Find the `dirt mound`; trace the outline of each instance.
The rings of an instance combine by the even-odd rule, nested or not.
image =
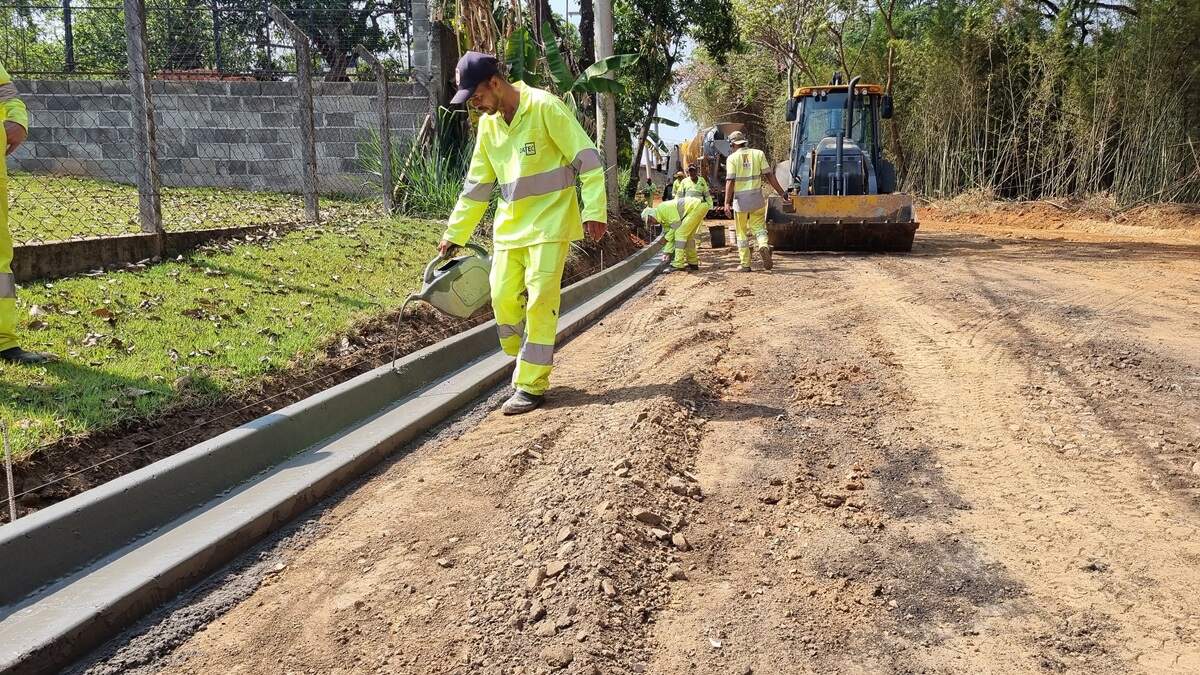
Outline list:
[[[929,203],[918,210],[923,230],[936,229],[964,230],[1021,236],[1095,239],[1099,237],[1177,243],[1200,243],[1200,205],[1178,204],[1145,205],[1121,210],[1110,199],[1098,198],[1089,200],[1063,201],[1001,202],[969,195],[954,199]]]

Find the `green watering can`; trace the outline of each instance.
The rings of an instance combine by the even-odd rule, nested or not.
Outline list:
[[[475,244],[469,243],[464,247],[471,251],[471,255],[452,257],[449,250],[446,255],[440,255],[429,263],[425,269],[423,277],[424,286],[420,291],[409,296],[404,304],[416,300],[423,300],[442,312],[460,318],[468,318],[490,301],[490,287],[489,280],[491,260],[487,250]]]

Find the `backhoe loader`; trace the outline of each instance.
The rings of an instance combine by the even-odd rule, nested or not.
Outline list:
[[[917,224],[911,197],[897,192],[895,167],[883,156],[879,119],[892,117],[892,101],[879,84],[860,84],[857,75],[844,85],[837,74],[830,85],[797,88],[787,107],[787,121],[793,122],[791,158],[776,167],[776,176],[789,193],[786,201],[773,196],[768,207],[768,234],[771,247],[785,251],[822,250],[831,251],[911,251]]]

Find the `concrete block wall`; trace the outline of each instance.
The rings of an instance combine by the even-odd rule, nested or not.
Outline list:
[[[302,184],[300,137],[297,127],[297,99],[293,82],[200,81],[154,81],[152,87],[161,182],[168,186],[198,186],[300,192]],[[29,109],[31,125],[28,141],[8,159],[10,170],[92,177],[127,184],[135,183],[134,144],[128,86],[125,81],[87,81],[19,80],[15,83]],[[371,176],[361,168],[361,146],[379,126],[375,82],[337,83],[316,82],[314,88],[319,185],[322,193],[367,193]],[[389,89],[392,135],[398,142],[413,137],[430,107],[428,93],[418,84],[396,84]]]

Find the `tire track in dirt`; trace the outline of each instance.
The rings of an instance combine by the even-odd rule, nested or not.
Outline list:
[[[1124,451],[1125,438],[1106,429],[1095,416],[1069,416],[1020,404],[1022,388],[1037,385],[1067,395],[1073,388],[1026,354],[1064,349],[1057,341],[1065,332],[1047,335],[1023,329],[1019,320],[1009,319],[985,336],[995,347],[980,350],[938,330],[950,319],[931,303],[904,306],[889,336],[910,366],[909,387],[927,403],[928,412],[917,426],[926,433],[951,432],[963,437],[964,426],[970,430],[965,449],[986,463],[978,469],[957,472],[965,494],[986,493],[973,501],[994,501],[990,508],[974,511],[991,514],[978,522],[978,535],[990,543],[986,550],[1003,559],[1025,579],[1042,608],[1053,598],[1064,598],[1076,611],[1066,622],[1085,625],[1088,644],[1152,671],[1200,664],[1200,649],[1195,638],[1199,625],[1184,599],[1200,592],[1200,582],[1186,570],[1196,554],[1195,529],[1169,499],[1149,494],[1139,479],[1137,457]],[[1046,424],[1084,431],[1092,442],[1087,455],[1063,461],[1048,444],[1028,437],[1030,417],[1040,415]],[[877,299],[921,284],[920,270],[906,269],[897,283],[895,261],[888,261],[865,277],[864,293]],[[955,452],[946,464],[968,468],[974,460]],[[1047,667],[1068,668],[1061,655],[1048,654]],[[1013,512],[1006,500],[1019,500],[1030,507]],[[986,491],[969,489],[985,476],[990,488]],[[1016,561],[1032,550],[1037,554],[1025,567]],[[964,285],[977,290],[980,283],[966,279]]]

